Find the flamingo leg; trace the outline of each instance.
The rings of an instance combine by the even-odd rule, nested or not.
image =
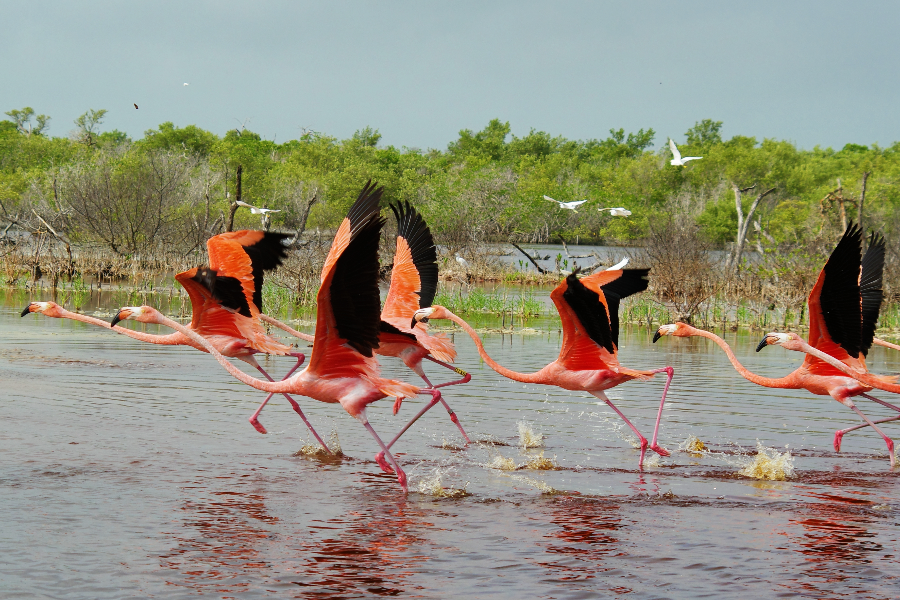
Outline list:
[[[892,440],[885,434],[867,417],[855,406],[849,406],[855,412],[862,418],[874,429],[882,436],[888,448],[891,467],[894,468],[896,461],[894,451],[894,445]]]
[[[629,427],[640,440],[640,448],[641,452],[639,462],[639,470],[642,470],[642,466],[645,453],[648,446],[648,441],[612,402],[608,398],[603,391],[595,391],[590,393],[607,404],[612,410],[617,413],[620,417]]]
[[[653,435],[650,447],[661,456],[669,456],[670,452],[664,448],[660,447],[657,443],[657,436],[666,397],[670,384],[674,375],[674,369],[670,366],[652,371],[652,373],[659,373],[664,372],[667,374],[667,378],[662,395],[659,407]]]
[[[469,382],[471,379],[471,375],[464,371],[451,365],[435,359],[429,356],[424,357],[440,365],[455,371],[456,373],[464,375],[463,379],[435,385],[428,379],[423,370],[420,362],[413,370],[424,380],[429,390]],[[460,423],[458,417],[445,400],[441,396],[440,401],[450,416],[451,420],[458,428],[467,445],[471,442],[464,429]],[[398,399],[394,405],[394,415],[399,410],[400,400]],[[430,409],[432,404],[427,407]]]
[[[900,413],[900,408],[894,405],[874,397],[867,394],[863,393],[861,396],[871,400],[888,408],[890,408]]]
[[[440,391],[430,388],[426,388],[421,391],[431,393],[433,399],[421,409],[395,436],[386,446],[384,450],[375,455],[375,459],[384,472],[392,473],[390,465],[386,463],[384,459],[386,451],[396,443],[399,438],[408,430],[411,425],[441,400],[441,395]]]
[[[363,410],[357,417],[373,437],[382,449],[382,452],[393,466],[397,474],[398,480],[405,494],[408,493],[406,474],[400,467],[393,455],[389,451],[388,449],[369,423]]]
[[[866,422],[841,430],[835,432],[833,445],[836,452],[841,452],[841,444],[843,435],[849,432],[869,426],[870,425]],[[891,421],[900,420],[900,415],[897,416],[876,420],[872,423],[878,424]]]
[[[270,393],[251,416],[248,420],[254,428],[262,434],[266,434],[267,432],[263,425],[258,420],[258,416],[271,398],[274,396],[274,393]],[[297,364],[288,371],[282,380],[287,379],[302,363],[305,357],[301,355],[299,356]],[[261,367],[257,362],[254,366],[271,381],[272,379]]]
[[[288,400],[294,410],[300,417],[306,425],[316,440],[328,454],[333,454],[315,430],[304,414],[299,405],[293,398],[286,393],[281,394]],[[251,417],[251,419],[257,416],[273,394],[269,394],[257,410]],[[258,363],[255,367],[270,381],[275,381]],[[302,362],[303,358],[298,358],[298,364],[284,377],[287,378]]]

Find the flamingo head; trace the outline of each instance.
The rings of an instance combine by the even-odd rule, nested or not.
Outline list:
[[[51,317],[55,317],[57,318],[62,317],[61,308],[59,305],[53,302],[31,302],[23,309],[20,316],[23,317],[30,313],[39,312]]]
[[[418,322],[427,323],[431,319],[450,319],[449,312],[446,308],[438,305],[433,305],[433,306],[421,309],[414,313],[411,324],[411,328],[414,328]]]
[[[781,345],[787,349],[802,351],[801,347],[803,340],[797,334],[791,333],[785,333],[771,332],[766,334],[756,348],[756,352],[758,352],[768,345]]]
[[[125,320],[133,320],[145,323],[158,323],[158,318],[162,315],[155,309],[147,305],[138,307],[125,307],[121,308],[111,322],[111,326],[115,326],[119,322]]]
[[[668,324],[660,326],[654,336],[653,343],[654,343],[663,336],[670,335],[677,337],[690,337],[694,331],[692,327],[682,322],[677,322],[673,324]]]

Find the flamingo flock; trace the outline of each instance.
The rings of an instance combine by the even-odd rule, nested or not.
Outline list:
[[[658,441],[659,428],[674,369],[670,366],[634,370],[619,363],[619,305],[622,299],[648,289],[649,269],[626,269],[627,259],[600,272],[585,277],[576,271],[566,276],[550,294],[562,322],[562,344],[558,359],[532,373],[519,373],[502,366],[487,354],[478,334],[467,322],[444,307],[433,304],[438,282],[437,250],[431,232],[421,215],[408,202],[389,205],[398,226],[389,291],[382,307],[379,290],[379,246],[386,219],[381,215],[384,190],[370,181],[364,186],[337,231],[321,272],[314,335],[300,332],[262,312],[263,274],[278,267],[287,256],[286,235],[264,231],[239,231],[216,235],[207,241],[209,263],[175,275],[191,300],[192,319],[186,327],[149,306],[122,307],[110,322],[68,311],[53,302],[31,302],[22,312],[86,322],[146,343],[189,346],[210,354],[237,380],[268,394],[248,420],[261,435],[267,433],[258,416],[276,393],[284,396],[326,453],[332,453],[291,394],[340,406],[370,434],[378,448],[374,461],[386,472],[395,474],[403,492],[408,491],[406,474],[390,449],[425,412],[441,403],[467,444],[471,441],[458,417],[441,394],[445,388],[470,382],[471,375],[455,365],[456,347],[445,335],[428,333],[429,320],[451,320],[471,337],[483,361],[500,376],[516,381],[590,393],[611,408],[637,436],[640,444],[639,470],[648,448],[662,457],[670,454]],[[794,333],[769,332],[756,351],[772,344],[807,354],[802,366],[789,375],[775,379],[758,376],[742,366],[726,342],[714,334],[681,322],[660,326],[652,341],[665,337],[706,337],[722,348],[737,371],[749,382],[768,387],[806,390],[816,395],[829,396],[854,411],[864,423],[835,432],[834,449],[839,452],[843,434],[870,426],[886,441],[892,468],[895,463],[893,442],[876,424],[900,419],[900,408],[868,394],[876,389],[900,394],[896,377],[871,374],[864,360],[872,344],[900,348],[873,337],[882,298],[884,239],[873,234],[863,257],[861,229],[851,223],[829,258],[809,296],[810,333],[807,343]],[[607,390],[628,381],[647,381],[660,373],[666,375],[653,432],[649,441],[606,395]],[[371,426],[366,409],[377,400],[393,399],[393,413],[398,414],[404,400],[423,395],[431,398],[387,443]],[[399,358],[425,385],[418,385],[381,377],[378,357]],[[274,380],[254,358],[259,353],[291,357],[297,361],[280,382]],[[305,355],[266,334],[268,324],[312,345],[308,364],[301,370]],[[894,417],[872,421],[854,404],[853,397],[866,398],[898,412]],[[425,360],[460,375],[461,379],[435,384],[425,375]],[[139,332],[118,325],[127,320],[158,324],[175,330],[167,336]],[[253,378],[226,359],[234,358],[253,366],[265,379]]]

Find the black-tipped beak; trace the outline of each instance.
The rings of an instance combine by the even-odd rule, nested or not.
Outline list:
[[[412,319],[410,328],[415,328],[416,324],[420,322],[425,323],[426,323],[430,320],[426,317],[417,320],[414,316]]]
[[[113,327],[123,319],[120,316],[122,311],[121,310],[117,312],[117,313],[111,322],[111,327]]]
[[[662,333],[661,335],[660,330],[657,330],[657,331],[654,335],[652,342],[655,343],[662,337]]]
[[[762,349],[768,345],[767,341],[769,336],[767,334],[761,341],[758,345],[756,349],[756,352],[760,352]]]
[[[20,315],[22,317],[24,317],[31,312],[30,308],[31,304],[29,303],[22,311]]]

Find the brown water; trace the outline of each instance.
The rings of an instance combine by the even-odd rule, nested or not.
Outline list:
[[[846,435],[840,455],[830,449],[834,429],[856,423],[854,414],[832,400],[801,392],[761,389],[739,378],[718,349],[704,340],[664,339],[652,346],[646,329],[622,332],[622,364],[643,369],[673,364],[676,372],[659,439],[673,454],[638,473],[638,453],[616,416],[589,395],[507,381],[480,363],[470,341],[458,335],[459,365],[473,373],[473,381],[444,393],[474,440],[493,441],[460,449],[458,433],[442,409],[434,409],[394,448],[409,474],[411,494],[402,496],[393,476],[382,474],[372,459],[377,448],[358,423],[336,407],[301,399],[304,410],[323,435],[336,430],[346,457],[335,463],[294,455],[308,439],[305,429],[283,399],[275,398],[260,418],[270,434],[259,435],[246,420],[263,396],[230,378],[210,357],[190,349],[150,346],[78,323],[32,315],[19,319],[19,302],[0,307],[0,403],[5,427],[0,440],[0,598],[334,598],[392,596],[431,598],[772,598],[896,598],[900,595],[898,474],[890,470],[882,440],[865,429]],[[487,350],[508,367],[530,372],[556,356],[560,339],[555,331],[548,335],[487,336]],[[662,387],[662,379],[615,388],[609,396],[649,436]],[[727,337],[750,369],[768,376],[787,374],[803,357],[776,347],[753,353],[758,336]],[[784,481],[755,480],[738,474],[754,460],[758,441],[773,456],[790,448],[793,475]],[[408,401],[395,418],[387,401],[368,410],[374,428],[387,438],[421,403]],[[900,371],[900,354],[874,348],[870,362],[874,372]],[[676,449],[693,435],[707,447],[705,454]],[[862,399],[860,406],[872,417],[889,417],[888,410]],[[407,377],[400,362],[383,360],[385,374]],[[274,358],[266,364],[275,375],[288,370],[288,361]],[[435,380],[449,379],[436,366],[425,366]],[[520,431],[537,446],[526,451],[520,447]]]

